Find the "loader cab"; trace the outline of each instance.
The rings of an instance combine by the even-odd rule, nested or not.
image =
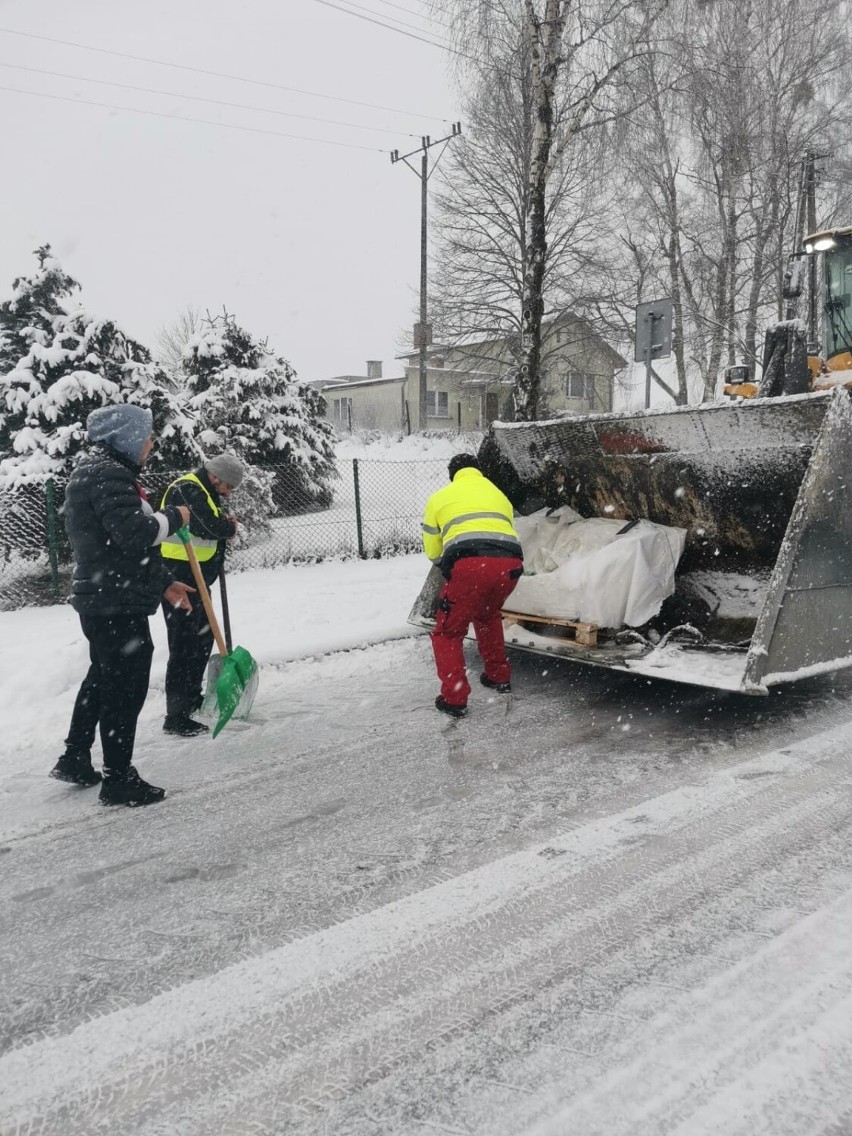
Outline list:
[[[759,381],[745,381],[733,374],[725,374],[724,394],[734,398],[772,397],[828,390],[836,386],[852,387],[852,226],[813,232],[803,239],[803,251],[791,258],[791,267],[783,295],[789,301],[786,319],[767,329]],[[796,302],[804,293],[809,298],[807,322],[797,313]]]
[[[836,376],[837,372],[849,372],[852,379],[852,226],[818,232],[804,237],[805,255],[822,257],[822,302],[819,314],[821,326],[820,345],[822,355],[820,370]],[[819,384],[819,374],[814,374],[815,386]]]

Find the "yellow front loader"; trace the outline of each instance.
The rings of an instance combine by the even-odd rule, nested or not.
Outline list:
[[[804,237],[803,251],[796,256],[803,259],[794,269],[807,268],[811,278],[809,299],[810,317],[807,322],[791,318],[775,325],[766,335],[761,377],[756,381],[740,372],[749,368],[732,367],[731,381],[725,384],[724,393],[733,398],[771,397],[830,389],[835,386],[852,386],[852,227],[841,227],[814,233]],[[802,287],[794,285],[787,297],[795,301],[801,293]],[[794,280],[804,273],[793,272]]]

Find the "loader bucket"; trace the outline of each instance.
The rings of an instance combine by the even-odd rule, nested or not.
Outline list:
[[[704,627],[675,628],[661,638],[642,630],[606,633],[594,647],[558,640],[522,623],[507,630],[507,643],[519,648],[647,675],[753,694],[765,694],[771,685],[852,665],[852,399],[847,391],[720,403],[660,411],[575,417],[532,423],[494,423],[479,452],[483,471],[506,492],[519,514],[567,503],[584,517],[639,518],[686,529],[686,545],[675,576],[676,596],[686,610],[699,599],[709,616]],[[427,627],[435,611],[428,606],[437,595],[436,581],[430,576],[411,614],[410,622]]]

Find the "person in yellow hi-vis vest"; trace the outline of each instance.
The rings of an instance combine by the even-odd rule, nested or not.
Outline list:
[[[222,566],[226,541],[236,536],[238,524],[234,516],[223,511],[223,498],[227,499],[243,480],[245,470],[237,457],[226,453],[209,458],[200,468],[177,479],[169,485],[163,497],[163,505],[184,505],[190,509],[189,524],[191,539],[206,584],[211,587],[218,577]],[[213,636],[199,595],[194,593],[190,596],[191,610],[178,609],[164,602],[162,606],[166,622],[169,650],[165,687],[166,695],[166,715],[163,727],[165,732],[188,738],[208,731],[208,727],[191,716],[202,704],[204,673],[213,648]],[[185,547],[175,533],[160,544],[162,555],[176,579],[190,584],[194,582]]]
[[[472,623],[484,668],[480,676],[481,684],[501,694],[510,692],[510,666],[506,656],[500,609],[523,573],[523,552],[513,524],[513,507],[502,491],[482,474],[477,457],[461,453],[450,459],[448,470],[451,483],[433,494],[427,502],[422,527],[424,552],[440,569],[446,581],[441,589],[435,627],[431,639],[441,691],[435,701],[436,709],[453,717],[464,717],[471,689],[466,676],[463,640]]]

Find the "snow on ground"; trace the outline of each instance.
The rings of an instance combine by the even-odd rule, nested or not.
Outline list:
[[[405,621],[430,565],[424,556],[415,554],[392,559],[328,561],[310,566],[289,564],[265,570],[230,573],[228,590],[235,642],[247,647],[262,667],[343,651],[419,634]],[[76,693],[88,665],[88,649],[75,612],[66,605],[0,613],[0,687],[4,692],[0,718],[0,818],[3,813],[3,785],[8,778],[45,771],[61,751]],[[365,438],[356,434],[340,438],[335,449],[341,464],[356,458],[371,462],[406,463],[443,461],[458,452],[475,452],[481,439],[475,434]],[[142,733],[163,714],[163,688],[167,655],[164,622],[159,614],[150,621],[155,644],[150,694],[139,723]],[[446,481],[445,470],[429,470],[428,484],[416,489],[391,477],[383,481],[383,490],[396,505],[419,517],[429,492]],[[329,512],[288,520],[293,526],[330,523]],[[351,521],[351,487],[347,481],[340,492],[347,525]],[[324,666],[326,681],[334,681],[335,664],[327,661]]]
[[[470,720],[442,725],[429,703],[428,644],[416,638],[266,671],[262,720],[219,741],[146,738],[150,759],[169,772],[170,797],[155,809],[104,814],[87,792],[54,785],[45,806],[64,823],[6,846],[0,900],[14,916],[0,935],[11,962],[1,1001],[0,1131],[161,1136],[344,1136],[565,1136],[787,1136],[845,1134],[852,1070],[852,864],[849,857],[848,714],[824,685],[767,705],[672,690],[670,700],[632,680],[517,664],[518,694],[506,702],[477,691]]]
[[[566,1136],[844,1136],[852,1130],[852,801],[848,755],[852,726],[852,674],[816,677],[757,700],[525,655],[515,656],[511,698],[474,687],[468,719],[446,722],[431,705],[437,687],[427,638],[405,622],[429,566],[422,555],[235,573],[228,582],[235,637],[260,660],[261,680],[252,723],[233,723],[215,740],[163,736],[165,637],[161,615],[151,618],[156,643],[151,687],[136,741],[140,769],[169,791],[164,804],[138,811],[97,809],[96,790],[79,790],[49,780],[88,659],[76,615],[67,606],[0,613],[0,953],[8,960],[0,995],[0,1132],[127,1136]]]
[[[340,1000],[367,975],[398,984],[399,959],[421,952],[424,964],[419,974],[405,969],[402,983],[422,986],[421,996],[438,1010],[442,1001],[468,996],[477,984],[486,1003],[495,1000],[484,973],[468,965],[487,952],[497,982],[510,938],[522,945],[527,967],[553,966],[553,958],[588,918],[578,900],[587,872],[609,878],[614,890],[625,843],[664,841],[687,850],[693,825],[709,827],[724,816],[729,840],[741,839],[730,811],[745,813],[738,776],[769,777],[786,786],[789,803],[807,809],[807,790],[795,790],[798,754],[756,760],[710,782],[701,800],[702,819],[697,818],[695,789],[676,790],[653,801],[574,829],[546,845],[531,847],[332,928],[157,997],[143,1007],[121,1010],[105,1022],[84,1023],[71,1035],[35,1045],[38,1061],[25,1048],[0,1062],[8,1081],[10,1104],[24,1111],[30,1102],[63,1101],[84,1085],[108,1084],[128,1096],[115,1068],[135,1069],[141,1084],[148,1070],[181,1054],[189,1039],[204,1038],[204,1061],[231,1038],[268,1030],[271,1017],[276,1033],[299,1012],[298,1003],[309,993],[337,987]],[[710,1071],[701,1053],[700,1025],[712,1024],[718,1035],[706,1041],[735,1082],[739,1074],[729,1052],[745,1048],[744,1033],[756,1044],[765,1042],[752,1017],[771,1008],[800,1046],[795,1017],[813,1017],[824,1033],[831,1008],[791,1007],[786,993],[803,967],[810,969],[805,988],[823,997],[851,974],[849,953],[827,927],[852,928],[852,896],[836,895],[821,913],[811,915],[780,947],[767,943],[758,952],[762,976],[749,961],[731,969],[723,984],[706,983],[686,1013],[669,1022],[647,1005],[657,1049],[629,1051],[625,1069],[612,1073],[609,1103],[604,1084],[587,1100],[566,1101],[555,1082],[543,1096],[545,1105],[520,1095],[514,1107],[537,1132],[636,1131],[623,1123],[618,1111],[633,1098],[652,1116],[666,1111],[666,1103],[654,1097],[661,1053],[677,1072],[668,1089],[673,1098],[686,1098],[702,1120],[694,1131],[712,1134],[717,1118],[731,1113],[732,1103],[703,1084],[690,1085],[696,1068],[706,1077]],[[210,1090],[201,1112],[257,1113],[257,1103],[285,1073],[279,1065],[257,1068],[251,1060],[243,1068],[244,1085]],[[671,850],[659,856],[659,879],[636,878],[633,886],[661,899],[678,886],[671,875]],[[389,1014],[368,1024],[354,1020],[347,1029],[366,1043],[395,1027]],[[709,876],[719,873],[725,854],[720,842],[691,853]],[[462,923],[479,932],[468,948],[468,964],[452,965]],[[825,738],[821,766],[836,762],[844,738],[836,731]],[[435,988],[435,962],[428,954],[436,949],[445,953],[450,964]],[[511,1123],[493,1114],[483,1132],[513,1133]],[[315,1006],[317,1028],[334,1013],[332,998]],[[852,1026],[839,1020],[833,1026],[848,1049]],[[766,1087],[745,1081],[739,1090],[765,1099]],[[621,1017],[621,1033],[636,1029],[635,1008]],[[750,789],[755,820],[760,817],[760,788]],[[560,910],[551,901],[555,890],[567,901]],[[129,1113],[142,1111],[138,1102],[126,1101]],[[409,1007],[412,1019],[422,1012],[417,1004]],[[837,1086],[826,1085],[826,1093],[838,1097]],[[633,1075],[645,1069],[652,1083]],[[191,1070],[190,1085],[196,1085],[199,1072]],[[196,1114],[191,1130],[202,1130]],[[615,918],[608,933],[619,934]],[[502,939],[490,929],[502,925]]]
[[[342,461],[354,459],[397,461],[448,459],[456,453],[478,452],[483,436],[478,433],[427,433],[395,437],[390,435],[364,436],[357,434],[341,436],[335,447],[337,458]]]
[[[229,576],[228,593],[235,642],[247,647],[262,668],[421,634],[405,622],[430,565],[422,554],[383,560],[351,560],[238,573]],[[21,774],[44,774],[60,753],[77,691],[88,666],[88,647],[75,612],[67,604],[48,608],[28,608],[0,614],[0,688],[5,692],[0,710],[0,819],[3,815],[5,782]],[[164,683],[167,649],[164,619],[158,613],[150,622],[155,645],[150,693],[140,721],[141,738],[148,724],[158,723],[164,713]],[[351,662],[344,657],[326,662],[323,679],[333,683],[337,670],[346,671]]]

